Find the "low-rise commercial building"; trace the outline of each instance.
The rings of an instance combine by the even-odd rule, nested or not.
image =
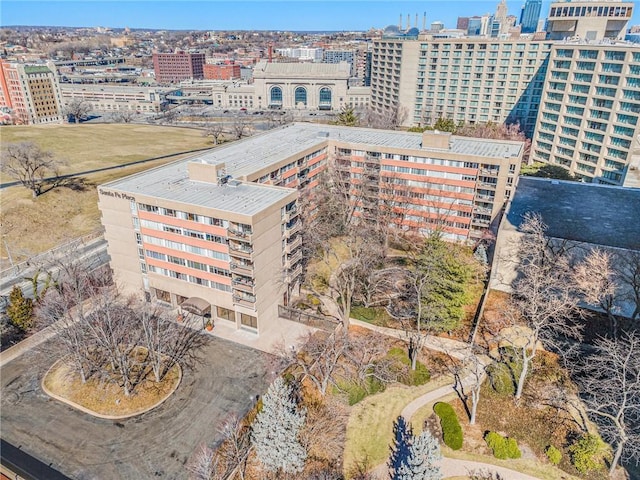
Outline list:
[[[154,87],[99,84],[95,85],[87,84],[61,84],[60,89],[64,102],[68,103],[74,100],[85,101],[91,104],[93,112],[116,112],[129,111],[141,113],[155,113],[160,111],[166,95],[171,89]]]

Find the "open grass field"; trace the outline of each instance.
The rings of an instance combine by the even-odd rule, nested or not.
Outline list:
[[[0,190],[0,227],[3,237],[0,250],[2,268],[8,267],[7,246],[15,263],[70,240],[94,231],[100,227],[100,216],[97,204],[97,186],[110,181],[179,159],[186,155],[180,155],[142,164],[89,175],[77,179],[71,186],[56,188],[34,199],[29,190],[20,185]],[[73,171],[88,170],[205,147],[207,143],[198,130],[180,128],[128,125],[70,125],[65,126],[1,127],[0,133],[3,142],[32,140],[44,148],[50,148],[61,156],[65,156],[74,167]]]
[[[43,150],[52,151],[56,157],[67,162],[66,166],[61,169],[61,173],[65,174],[118,165],[139,160],[211,146],[200,130],[174,127],[130,124],[70,124],[66,125],[6,126],[0,127],[0,138],[3,144],[28,141],[33,141]],[[2,177],[2,182],[12,181],[7,177]]]

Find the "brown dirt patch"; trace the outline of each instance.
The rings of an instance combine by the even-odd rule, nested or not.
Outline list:
[[[127,417],[142,413],[158,405],[168,398],[177,388],[181,379],[181,369],[179,365],[175,365],[165,376],[161,382],[155,383],[152,371],[135,388],[131,396],[125,396],[121,387],[114,383],[91,378],[84,385],[79,376],[64,360],[60,360],[52,366],[43,379],[43,385],[46,391],[72,404],[100,416]]]

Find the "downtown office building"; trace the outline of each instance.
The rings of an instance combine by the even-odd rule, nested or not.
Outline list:
[[[392,196],[401,216],[401,229],[423,234],[438,228],[451,240],[469,242],[480,239],[495,222],[515,187],[524,149],[522,142],[475,139],[434,132],[414,133],[310,124],[292,124],[100,186],[99,203],[115,281],[129,292],[146,292],[147,297],[175,306],[196,298],[218,323],[260,334],[281,328],[277,305],[285,305],[298,293],[303,273],[302,258],[303,226],[298,205],[299,194],[317,187],[325,170],[329,169],[353,184],[367,180],[368,203],[355,206],[360,216]]]

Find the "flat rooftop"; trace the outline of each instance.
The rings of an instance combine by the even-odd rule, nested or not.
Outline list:
[[[216,183],[193,181],[189,179],[186,161],[180,161],[133,175],[119,180],[102,185],[102,187],[128,193],[134,196],[138,194],[190,205],[202,206],[227,212],[253,216],[268,208],[272,204],[284,199],[292,193],[294,189],[251,183],[240,183],[232,180],[225,185],[220,186]]]
[[[141,194],[189,204],[205,206],[242,214],[252,215],[290,194],[293,189],[254,184],[241,184],[237,186],[219,186],[215,183],[209,183],[189,180],[186,163],[195,162],[225,166],[223,171],[233,179],[242,179],[254,173],[306,150],[316,150],[325,147],[328,141],[344,142],[354,149],[382,148],[413,150],[416,156],[437,156],[444,152],[471,156],[481,156],[500,159],[509,158],[520,155],[524,145],[520,142],[479,139],[451,136],[450,148],[446,150],[422,148],[422,134],[374,129],[336,126],[305,123],[295,123],[238,141],[232,142],[173,163],[143,172],[109,183],[103,186],[134,194]]]
[[[331,140],[350,143],[353,148],[364,147],[386,147],[396,149],[409,149],[419,151],[420,155],[429,156],[429,152],[436,155],[444,150],[422,148],[422,134],[386,130],[301,123],[296,123],[253,136],[239,142],[233,142],[197,156],[197,160],[214,165],[225,164],[226,173],[235,178],[245,177],[259,170],[312,147],[321,148],[327,140]],[[500,159],[518,156],[524,146],[519,142],[480,139],[452,136],[450,152],[469,156],[476,155]]]
[[[504,226],[505,230],[518,230],[526,212],[538,212],[548,227],[547,232],[549,236],[600,245],[640,251],[640,189],[618,187],[526,177],[520,177]]]

